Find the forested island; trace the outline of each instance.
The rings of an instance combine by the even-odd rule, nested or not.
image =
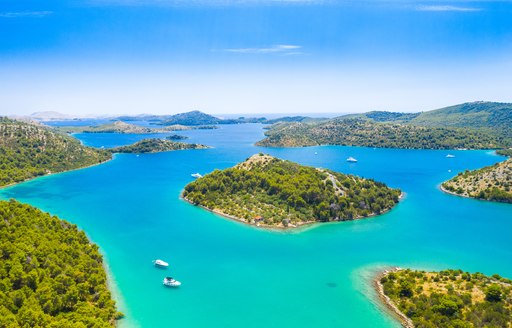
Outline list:
[[[512,146],[512,104],[477,102],[458,105],[432,111],[416,113],[371,112],[363,114],[347,115],[325,121],[298,123],[281,123],[275,124],[265,133],[266,138],[258,142],[258,146],[279,147],[290,147],[324,145],[342,145],[387,148],[442,149],[504,149]]]
[[[89,242],[84,232],[78,230],[76,226],[41,211],[33,207],[12,200],[0,202],[0,327],[114,327],[116,319],[122,317],[121,313],[117,312],[115,304],[108,289],[106,274],[103,267],[103,260],[97,246]]]
[[[480,273],[470,273],[459,270],[448,270],[437,272],[429,272],[405,269],[387,270],[375,280],[377,290],[381,298],[386,304],[400,319],[405,327],[430,328],[460,328],[501,327],[506,328],[512,326],[512,281],[498,275],[486,276]]]
[[[507,160],[496,164],[472,171],[467,170],[458,174],[458,175],[442,184],[441,186],[443,190],[457,195],[485,200],[509,203],[512,203],[512,159]]]
[[[112,155],[109,151],[91,148],[84,146],[76,139],[67,135],[56,132],[49,128],[40,125],[23,122],[0,117],[0,187],[19,182],[42,175],[76,169],[100,163],[110,159]]]
[[[308,223],[352,220],[379,214],[391,209],[399,200],[401,193],[399,189],[392,189],[380,182],[318,168],[308,167],[262,154],[256,154],[232,168],[217,170],[188,184],[185,188],[182,195],[185,200],[228,217],[247,223],[265,227],[294,227]]]
[[[188,139],[188,137],[183,135],[173,134],[174,135],[170,135],[166,137],[166,139],[175,141],[176,140],[184,140]]]
[[[66,126],[54,127],[58,131],[68,133],[104,133],[149,134],[167,133],[173,131],[181,131],[197,129],[215,129],[218,127],[211,125],[192,126],[178,125],[171,125],[159,128],[145,127],[120,121],[116,121],[112,123],[95,126]]]
[[[170,151],[176,150],[197,149],[205,149],[210,147],[204,145],[198,144],[191,144],[180,142],[176,142],[164,139],[150,138],[152,139],[144,139],[135,143],[131,145],[118,147],[109,149],[112,153],[152,153]]]

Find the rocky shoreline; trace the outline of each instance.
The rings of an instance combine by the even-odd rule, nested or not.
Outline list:
[[[252,226],[265,229],[274,230],[282,230],[280,231],[289,230],[303,228],[317,224],[324,223],[317,221],[310,221],[302,222],[295,224],[291,224],[288,226],[284,226],[281,222],[277,225],[268,225],[263,223],[259,223],[253,224],[244,219],[233,215],[227,214],[219,210],[215,209],[211,209],[199,204],[195,204],[184,196],[183,197],[183,191],[180,195],[180,198],[192,205],[197,206],[208,211],[216,214],[225,218],[232,220]],[[391,208],[384,211],[379,214],[374,213],[366,217],[358,217],[352,220],[344,221],[338,221],[324,222],[327,223],[332,223],[353,221],[365,219],[374,217],[382,215],[393,209]],[[402,200],[405,195],[402,191],[399,200]]]
[[[393,315],[393,316],[399,320],[403,327],[408,328],[414,328],[413,322],[402,312],[398,308],[395,304],[384,292],[384,288],[380,281],[382,278],[392,272],[396,272],[402,269],[398,267],[393,267],[393,268],[382,271],[377,274],[373,281],[374,287],[380,299],[386,307]]]

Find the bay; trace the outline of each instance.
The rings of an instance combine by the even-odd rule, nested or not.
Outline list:
[[[370,283],[374,272],[388,265],[431,270],[454,268],[512,277],[512,206],[458,197],[443,193],[437,188],[441,182],[466,169],[476,169],[505,159],[489,151],[445,151],[382,149],[330,146],[284,149],[254,147],[253,143],[263,137],[263,126],[258,124],[221,125],[217,130],[179,131],[190,138],[185,141],[207,144],[215,148],[139,155],[123,154],[104,164],[84,169],[40,178],[1,190],[0,198],[14,198],[40,208],[78,225],[101,249],[106,258],[120,307],[127,317],[119,322],[121,327],[399,327],[376,300]],[[189,174],[197,172],[202,174],[229,167],[258,152],[264,152],[284,159],[375,179],[404,190],[405,197],[392,211],[377,217],[350,222],[319,224],[300,231],[277,231],[263,230],[225,219],[184,202],[178,197],[184,186],[193,179]],[[86,145],[110,147],[131,143],[148,136],[115,134],[76,134]],[[180,289],[165,288],[161,282],[167,274],[183,282]],[[151,261],[158,258],[168,261],[171,266],[166,270],[154,268]],[[358,163],[352,164],[345,162],[348,156],[357,157]],[[456,158],[445,158],[449,152]]]

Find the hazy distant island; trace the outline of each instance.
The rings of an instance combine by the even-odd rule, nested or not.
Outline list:
[[[443,149],[495,149],[508,148],[512,146],[512,104],[485,102],[463,104],[421,113],[407,113],[373,112],[341,116],[330,120],[321,120],[316,122],[298,123],[276,123],[266,133],[266,138],[258,142],[258,146],[279,147],[290,147],[324,145],[343,145],[388,148]]]
[[[456,195],[498,202],[512,203],[512,158],[480,169],[471,171],[467,170],[458,174],[457,176],[445,182],[441,186],[442,190]],[[508,153],[508,151],[500,152],[503,154]]]
[[[108,133],[143,134],[148,134],[167,133],[173,131],[181,131],[197,129],[217,129],[218,127],[209,125],[199,126],[172,125],[164,127],[158,128],[145,127],[120,121],[116,121],[112,123],[95,126],[63,126],[55,127],[56,130],[67,133]]]
[[[115,320],[124,316],[118,312],[107,286],[107,278],[103,265],[103,260],[97,246],[89,242],[84,232],[78,230],[76,226],[41,211],[33,207],[13,201],[0,201],[0,248],[2,255],[0,266],[1,287],[0,292],[0,327],[115,327]]]
[[[371,180],[343,174],[324,169],[320,169],[301,165],[262,154],[256,154],[232,168],[217,170],[188,184],[185,188],[182,195],[185,200],[228,217],[250,224],[266,227],[288,228],[315,222],[323,222],[352,220],[379,214],[391,209],[399,200],[401,193],[399,189],[391,189],[382,183]]]
[[[470,273],[459,270],[448,270],[437,272],[429,272],[405,269],[385,270],[375,281],[375,286],[381,299],[398,318],[404,327],[433,328],[510,327],[512,323],[512,281],[498,275],[486,276],[480,273]]]
[[[117,147],[109,149],[112,153],[153,153],[171,151],[177,150],[196,149],[205,149],[210,147],[200,144],[191,144],[180,142],[176,142],[168,140],[162,139],[150,138],[152,139],[144,139],[133,144],[132,145]]]
[[[109,160],[112,156],[109,151],[84,146],[75,138],[55,131],[45,126],[18,121],[0,117],[0,186],[4,186],[51,173],[61,172],[93,165]]]
[[[314,118],[303,116],[289,116],[272,119],[268,119],[264,117],[247,117],[241,116],[237,118],[231,118],[229,119],[221,118],[195,110],[190,112],[175,114],[175,115],[160,117],[152,117],[156,122],[155,124],[168,126],[177,124],[189,126],[202,125],[234,124],[253,123],[271,124],[279,122],[295,122],[316,121],[320,119]]]
[[[166,139],[175,141],[178,140],[184,140],[188,139],[188,137],[183,135],[173,134],[174,135],[170,135],[166,137]]]

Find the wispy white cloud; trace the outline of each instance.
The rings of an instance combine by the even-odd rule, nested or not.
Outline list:
[[[34,17],[38,18],[47,16],[53,14],[53,12],[51,11],[23,11],[19,12],[1,12],[0,15],[1,18],[11,18],[30,17]]]
[[[421,11],[442,12],[470,12],[481,11],[481,8],[471,7],[462,6],[446,5],[421,5],[416,7],[416,10]]]
[[[291,4],[317,4],[334,2],[337,0],[89,0],[89,2],[95,5],[116,5],[125,6],[148,5],[157,5],[164,6],[168,5],[173,6],[194,6],[198,5],[205,6],[203,5],[214,6],[251,5],[268,4],[284,4],[282,5]]]
[[[221,51],[233,53],[248,54],[271,54],[294,55],[298,55],[303,53],[299,50],[303,47],[296,45],[289,45],[282,44],[278,45],[274,45],[269,47],[237,48],[232,48],[224,49]]]

